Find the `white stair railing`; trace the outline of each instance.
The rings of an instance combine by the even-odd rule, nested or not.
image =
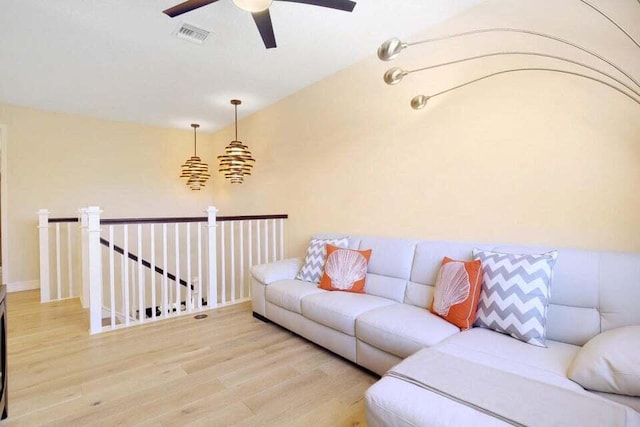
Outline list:
[[[217,307],[246,301],[250,299],[249,269],[253,263],[266,262],[284,258],[284,215],[217,217],[217,208],[207,208],[207,217],[174,218],[102,219],[99,207],[80,208],[78,218],[51,219],[47,210],[39,211],[41,282],[41,298],[43,302],[80,295],[84,306],[90,309],[90,332],[95,333],[210,309]],[[73,275],[79,276],[67,294],[65,290]],[[75,260],[65,269],[59,267],[69,260]]]
[[[91,333],[192,313],[216,307],[218,303],[217,277],[215,268],[209,268],[213,273],[203,280],[203,255],[206,251],[215,266],[217,244],[216,227],[216,208],[207,208],[207,218],[122,219],[110,220],[100,220],[100,209],[91,207],[86,210],[88,221],[88,255],[90,307],[90,329]],[[158,224],[162,235],[162,246],[155,244]],[[207,232],[202,234],[203,220],[207,222]],[[192,277],[192,270],[198,271],[198,276]],[[162,258],[156,259],[158,251]],[[192,233],[193,225],[197,233]],[[105,262],[104,269],[102,263],[103,258]]]
[[[41,302],[78,297],[81,292],[78,285],[80,279],[78,275],[80,271],[78,264],[78,259],[80,252],[77,240],[79,233],[77,229],[78,218],[62,218],[50,219],[48,210],[41,208],[38,212],[38,222],[40,253],[40,276]]]

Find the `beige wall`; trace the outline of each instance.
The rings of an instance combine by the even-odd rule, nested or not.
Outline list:
[[[188,130],[182,131],[47,112],[26,108],[0,104],[0,124],[6,125],[8,140],[8,169],[5,174],[8,186],[8,277],[4,277],[5,284],[38,280],[37,209],[47,207],[55,217],[76,216],[78,207],[97,205],[104,209],[104,217],[206,215],[202,212],[213,200],[211,191],[192,192],[179,177],[180,164],[191,154],[193,147],[192,133]],[[199,151],[204,159],[212,159],[213,153],[210,135],[202,133],[198,139]]]
[[[542,58],[500,57],[409,76],[402,84],[391,88],[382,82],[382,74],[391,64],[380,62],[373,56],[287,98],[240,122],[240,138],[250,146],[257,160],[254,175],[240,188],[218,182],[214,186],[216,203],[225,214],[288,212],[290,255],[302,254],[310,233],[332,231],[367,235],[551,245],[608,250],[640,251],[640,106],[614,91],[590,81],[557,74],[517,73],[494,78],[433,99],[424,111],[411,111],[407,102],[417,93],[433,93],[490,72],[519,66],[577,68]],[[636,47],[609,24],[579,2],[545,2],[490,1],[420,36],[432,36],[491,26],[511,26],[551,33],[584,44],[617,62],[640,79],[640,56]],[[584,61],[611,72],[610,68],[571,49],[527,36],[501,34],[478,36],[414,48],[405,52],[392,65],[415,68],[466,56],[500,50],[544,51]],[[637,31],[640,8],[633,2],[599,2],[627,28]],[[218,146],[232,138],[230,127],[214,135]]]
[[[379,61],[372,56],[241,121],[239,137],[251,147],[257,160],[254,176],[241,186],[231,186],[216,174],[212,190],[192,193],[177,176],[179,167],[191,150],[191,133],[53,113],[0,104],[0,123],[7,126],[8,146],[9,275],[4,282],[37,280],[37,236],[35,210],[48,207],[55,216],[74,216],[78,207],[96,204],[104,208],[106,217],[198,214],[209,203],[219,206],[222,215],[288,212],[289,255],[301,254],[311,233],[326,231],[417,238],[511,242],[640,252],[640,106],[604,86],[567,76],[538,73],[504,75],[436,98],[419,113],[408,108],[408,100],[417,93],[432,93],[492,71],[521,66],[565,66],[551,60],[521,57],[495,58],[412,75],[396,87],[385,86],[380,77],[390,65]],[[513,26],[556,34],[601,52],[640,78],[640,56],[636,47],[580,2],[488,1],[467,13],[427,32],[422,37],[493,26]],[[414,48],[403,53],[392,65],[413,68],[470,55],[497,50],[533,50],[563,55],[611,70],[582,54],[529,36],[484,35]],[[599,2],[627,28],[636,32],[640,9],[634,2]],[[211,163],[232,137],[231,127],[212,135],[201,134],[201,155]]]

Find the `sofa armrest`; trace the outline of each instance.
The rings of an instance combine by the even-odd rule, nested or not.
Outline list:
[[[264,264],[255,265],[250,268],[252,277],[264,285],[267,285],[279,280],[294,279],[303,264],[303,258],[292,258]]]

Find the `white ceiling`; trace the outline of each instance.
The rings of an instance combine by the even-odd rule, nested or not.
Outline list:
[[[0,102],[109,119],[188,129],[189,123],[200,122],[204,131],[216,130],[232,122],[234,113],[228,100],[236,97],[244,100],[238,115],[244,117],[374,53],[378,45],[388,37],[412,35],[479,2],[474,0],[358,0],[353,14],[301,4],[274,1],[270,11],[278,44],[278,49],[266,50],[250,14],[236,7],[231,0],[223,0],[173,19],[160,12],[181,0],[2,0],[0,18]],[[212,31],[212,35],[204,45],[193,44],[172,35],[181,20]]]

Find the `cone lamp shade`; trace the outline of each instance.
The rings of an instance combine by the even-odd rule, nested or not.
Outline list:
[[[235,109],[235,140],[231,141],[225,148],[225,154],[218,156],[219,161],[220,159],[219,171],[224,173],[225,178],[234,184],[240,184],[244,182],[244,176],[250,176],[255,160],[252,155],[247,146],[237,139],[237,107],[242,101],[233,99],[231,102]]]
[[[202,162],[201,158],[197,154],[197,148],[196,131],[200,124],[191,124],[191,126],[194,130],[194,155],[189,158],[181,167],[181,173],[180,178],[187,178],[187,185],[193,190],[198,191],[203,187],[210,176],[207,163]]]

